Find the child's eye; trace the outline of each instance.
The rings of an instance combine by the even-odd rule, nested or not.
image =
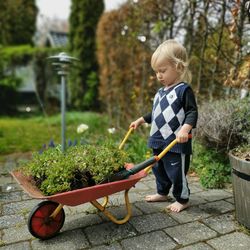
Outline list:
[[[163,70],[159,70],[159,73],[163,73],[167,70],[165,69],[161,69]]]
[[[165,73],[167,69],[165,67],[164,69],[160,69],[156,71],[155,70],[155,74],[160,74],[158,73],[162,74]]]

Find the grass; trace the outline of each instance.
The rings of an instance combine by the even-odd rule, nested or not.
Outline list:
[[[0,158],[7,154],[23,152],[32,152],[39,151],[45,143],[47,146],[51,139],[57,144],[61,144],[61,114],[57,114],[57,115],[46,117],[39,115],[32,117],[22,117],[18,118],[2,117],[0,119]],[[66,117],[66,141],[78,139],[78,143],[82,139],[92,144],[97,144],[104,140],[111,140],[117,144],[117,148],[127,131],[123,129],[117,129],[115,133],[111,135],[108,131],[109,125],[109,120],[107,116],[102,114],[90,112],[67,112]],[[125,146],[127,150],[133,150],[136,156],[134,160],[137,162],[145,159],[147,150],[146,141],[146,137],[141,136],[138,132],[131,135]],[[77,134],[77,128],[81,123],[88,124],[89,129],[81,134]]]
[[[48,144],[51,139],[53,139],[57,145],[61,143],[61,115],[59,114],[54,116],[48,117],[41,116],[37,116],[30,118],[12,118],[4,117],[0,118],[0,155],[8,154],[16,152],[24,152],[37,150],[41,149],[43,144]],[[76,112],[71,112],[66,115],[66,138],[72,140],[77,139],[79,140],[81,136],[88,138],[91,134],[94,138],[99,135],[107,134],[108,120],[106,116],[100,114],[88,112],[84,113]],[[82,123],[89,125],[89,130],[86,131],[81,135],[77,134],[77,126]]]
[[[244,233],[248,235],[249,237],[250,235],[250,229],[246,228],[245,226],[238,223],[239,227],[239,231]]]

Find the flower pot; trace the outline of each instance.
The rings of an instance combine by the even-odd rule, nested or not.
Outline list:
[[[244,225],[245,227],[250,228],[250,174],[250,162],[239,158],[230,153],[229,156],[230,161],[232,169],[232,178],[234,197],[236,214],[236,218],[240,224]]]

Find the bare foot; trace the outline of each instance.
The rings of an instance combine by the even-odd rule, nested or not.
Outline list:
[[[164,195],[156,194],[152,195],[149,195],[145,197],[145,200],[148,202],[155,202],[166,201],[168,200],[168,196]]]
[[[176,202],[173,203],[168,206],[167,207],[166,209],[174,212],[178,212],[177,213],[187,208],[189,205],[188,203],[182,204],[176,201]]]

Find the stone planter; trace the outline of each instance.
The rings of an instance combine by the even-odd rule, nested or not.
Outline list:
[[[232,178],[234,197],[236,213],[236,218],[240,224],[244,225],[245,227],[250,228],[250,162],[245,160],[243,160],[235,156],[230,153],[229,156],[230,161],[232,169]]]

